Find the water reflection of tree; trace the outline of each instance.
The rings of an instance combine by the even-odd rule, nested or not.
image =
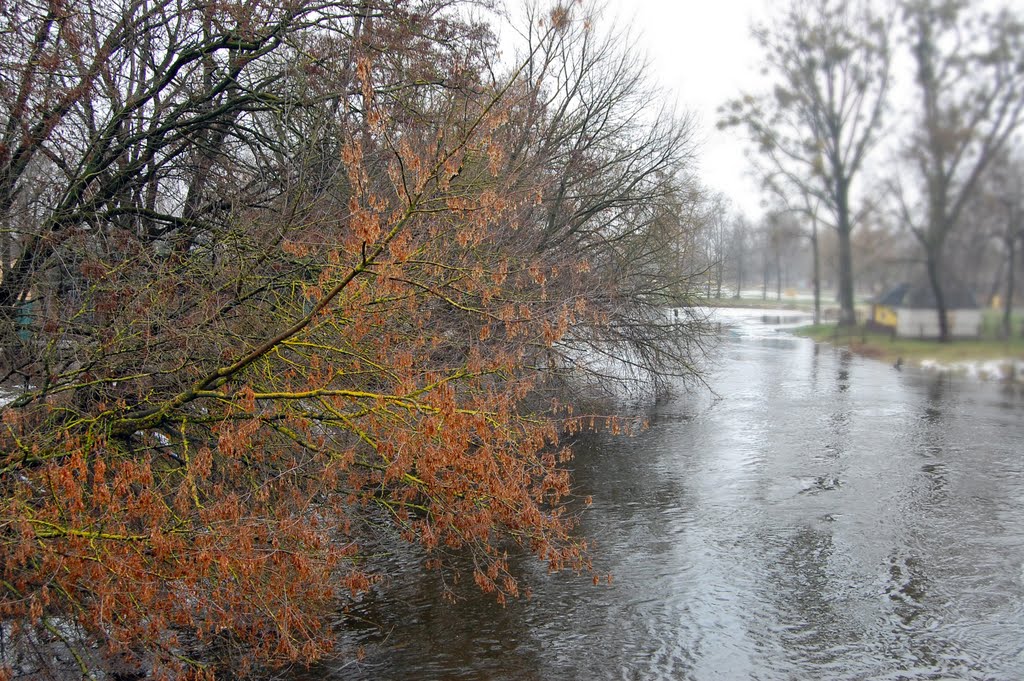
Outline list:
[[[880,634],[883,651],[878,662],[888,670],[916,671],[927,670],[935,674],[955,671],[949,667],[958,663],[959,644],[943,635],[942,630],[933,626],[941,615],[942,606],[935,602],[932,585],[933,577],[928,559],[908,552],[906,546],[894,548],[888,557],[883,593],[886,603],[883,607],[885,618]]]
[[[780,539],[781,549],[771,565],[763,587],[768,591],[766,599],[776,607],[782,646],[794,669],[806,669],[808,678],[832,667],[846,664],[851,650],[860,648],[864,632],[858,622],[849,616],[845,593],[846,575],[837,574],[833,565],[837,552],[831,532],[808,526],[796,529]]]
[[[945,399],[948,389],[948,377],[942,374],[938,374],[930,383],[927,390],[927,399],[921,416],[922,420],[930,424],[940,424],[943,416],[943,408]]]
[[[453,574],[438,570],[405,569],[391,573],[386,591],[372,592],[342,616],[345,623],[341,645],[361,651],[339,668],[325,664],[292,677],[296,681],[329,678],[333,680],[372,678],[376,681],[405,680],[413,676],[451,679],[464,678],[513,678],[509,661],[514,660],[515,678],[527,681],[542,678],[541,669],[550,669],[550,661],[542,663],[531,643],[529,601],[513,601],[503,608],[493,597],[482,594],[471,580],[452,581]],[[509,562],[520,574],[528,571],[530,566],[513,557]],[[472,564],[458,565],[465,574],[472,574]]]
[[[947,402],[951,397],[948,377],[939,375],[928,386],[927,395],[920,418],[915,439],[915,453],[930,460],[921,465],[925,487],[925,495],[918,503],[933,506],[944,500],[947,492],[946,464],[941,460],[946,453],[949,426],[945,414],[949,406]]]
[[[851,408],[849,400],[850,370],[852,355],[846,351],[840,351],[838,357],[838,365],[835,388],[832,399],[828,402],[830,409],[826,419],[825,433],[827,437],[823,449],[824,454],[830,459],[838,459],[843,455],[850,442],[850,426]]]
[[[962,548],[962,539],[948,530],[963,531],[965,518],[958,510],[959,503],[949,490],[949,465],[955,450],[950,441],[951,434],[960,432],[957,426],[961,386],[954,385],[948,376],[924,376],[905,375],[920,400],[908,415],[906,431],[892,455],[902,459],[896,472],[903,481],[896,538],[880,568],[879,619],[875,633],[878,663],[888,674],[897,671],[920,674],[927,669],[928,678],[955,676],[978,671],[971,661],[972,654],[947,625],[949,619],[958,617],[950,603],[963,596],[950,591],[957,578],[950,568],[958,562],[954,554]]]
[[[849,388],[849,379],[850,375],[849,371],[851,363],[852,355],[848,350],[843,349],[839,353],[839,368],[837,376],[838,380],[837,383],[838,393],[846,392]]]

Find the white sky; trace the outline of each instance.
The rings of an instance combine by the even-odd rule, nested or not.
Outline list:
[[[732,200],[736,207],[754,219],[764,211],[760,206],[761,197],[756,182],[745,175],[748,166],[744,153],[744,139],[742,129],[716,130],[717,107],[743,90],[758,90],[758,53],[750,36],[751,21],[766,19],[772,0],[607,0],[607,19],[614,18],[617,25],[632,25],[639,49],[650,58],[653,82],[659,83],[681,111],[688,111],[697,118],[699,177],[710,188],[721,191]]]

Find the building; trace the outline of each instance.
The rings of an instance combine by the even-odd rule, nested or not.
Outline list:
[[[899,338],[939,338],[938,313],[933,293],[927,278],[911,283],[902,283],[877,298],[872,304],[869,326],[889,331]],[[947,309],[947,318],[951,338],[975,338],[980,335],[982,322],[982,311],[977,305],[971,291],[961,284],[948,281],[943,291]]]

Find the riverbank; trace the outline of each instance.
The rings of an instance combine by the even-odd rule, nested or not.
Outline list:
[[[946,343],[929,340],[895,338],[891,334],[868,329],[862,326],[852,327],[839,327],[834,324],[820,324],[800,327],[792,331],[796,335],[850,349],[854,353],[894,364],[917,366],[931,370],[956,372],[988,379],[1007,380],[1024,380],[1024,338],[999,339],[991,338],[956,340]]]

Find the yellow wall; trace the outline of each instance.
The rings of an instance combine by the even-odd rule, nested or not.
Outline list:
[[[873,321],[877,324],[894,328],[897,326],[897,316],[895,311],[891,307],[880,305],[874,305],[872,309],[873,311]]]

